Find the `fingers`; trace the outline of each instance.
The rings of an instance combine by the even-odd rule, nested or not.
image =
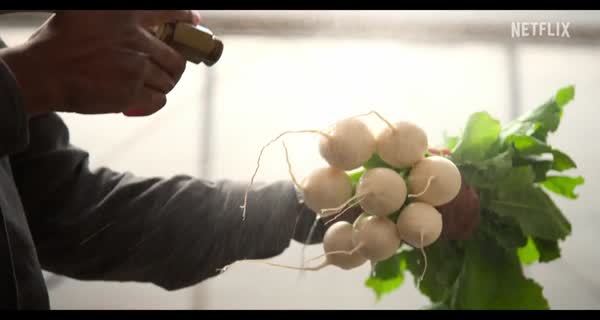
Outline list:
[[[165,70],[164,61],[162,66],[155,62],[160,59],[154,59],[151,55],[139,52],[126,59],[124,55],[122,61],[125,65],[125,60],[131,60],[126,63],[128,71],[123,74],[124,83],[135,83],[137,87],[123,86],[121,97],[121,111],[124,115],[134,117],[147,116],[155,113],[164,107],[167,101],[166,95],[174,88],[185,68],[185,60],[180,65],[176,63],[167,67],[176,73],[175,77]],[[177,58],[163,58],[166,59],[173,59],[177,61]],[[132,53],[129,50],[124,52]]]
[[[155,63],[153,61],[149,61],[147,68],[146,75],[144,81],[146,86],[159,92],[166,94],[168,93],[175,87],[176,81],[159,66]]]
[[[155,113],[164,107],[167,101],[166,94],[172,90],[175,85],[175,83],[167,73],[162,68],[152,61],[151,57],[146,56],[145,65],[143,69],[143,81],[144,85],[136,91],[127,104],[127,110],[125,110],[124,115],[134,117],[147,116]]]
[[[310,239],[308,239],[311,229],[317,216],[313,211],[306,207],[300,212],[300,215],[295,227],[293,238],[297,241],[301,243],[310,245],[320,243],[322,242],[324,235],[326,231],[326,227],[322,220],[318,222],[316,228],[314,229]]]
[[[161,109],[166,105],[167,100],[165,94],[159,91],[153,89],[149,87],[143,87],[140,91],[137,97],[135,97],[130,109],[123,112],[123,114],[127,116],[134,117],[147,116],[155,113]]]
[[[154,26],[159,25],[164,23],[177,21],[184,22],[192,24],[199,24],[200,20],[199,13],[191,10],[150,10],[146,11],[141,11],[141,21],[144,27]]]
[[[144,29],[141,29],[142,36],[135,45],[138,50],[147,53],[151,56],[152,61],[165,71],[175,83],[179,80],[185,70],[186,64],[185,58],[175,50],[151,34],[151,33]]]
[[[155,113],[161,109],[166,105],[167,99],[166,95],[172,90],[175,85],[174,81],[158,65],[151,61],[150,57],[146,56],[145,65],[142,69],[143,79],[143,85],[136,90],[132,91],[129,96],[127,102],[124,106],[125,110],[123,114],[127,116],[137,117],[150,115]]]

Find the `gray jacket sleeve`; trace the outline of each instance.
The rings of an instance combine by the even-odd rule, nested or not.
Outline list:
[[[15,180],[22,198],[42,266],[45,270],[83,280],[99,280],[149,282],[169,290],[190,286],[218,274],[218,269],[241,259],[258,259],[276,256],[288,247],[292,239],[303,240],[315,217],[314,213],[305,208],[300,197],[291,183],[283,181],[255,186],[251,192],[246,219],[242,220],[241,206],[246,185],[232,181],[207,181],[180,174],[168,179],[138,177],[126,172],[121,173],[105,168],[92,171],[88,165],[88,153],[70,144],[68,128],[57,114],[49,114],[30,119],[28,149],[10,157]],[[322,238],[324,226],[319,224],[316,241]]]
[[[0,158],[24,150],[29,142],[29,134],[27,124],[27,117],[23,106],[19,88],[14,76],[2,59],[0,59]],[[1,49],[4,45],[0,38],[0,47]]]

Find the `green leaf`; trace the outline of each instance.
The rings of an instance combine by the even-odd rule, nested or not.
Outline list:
[[[527,244],[527,239],[523,233],[517,221],[512,217],[504,216],[500,216],[488,210],[484,209],[481,214],[481,221],[479,227],[480,232],[491,239],[495,239],[499,245],[507,250],[512,251]]]
[[[553,241],[536,238],[534,236],[533,241],[539,253],[539,262],[549,262],[554,260],[560,258],[561,255],[560,248],[557,241]]]
[[[555,98],[558,106],[562,108],[569,102],[574,99],[575,93],[575,88],[573,85],[560,89],[557,93]]]
[[[502,141],[513,135],[522,135],[534,137],[546,143],[547,136],[549,132],[554,132],[558,128],[562,114],[563,107],[574,98],[575,91],[573,86],[568,86],[559,90],[554,96],[545,103],[520,117],[507,125],[500,134]]]
[[[395,168],[388,164],[383,160],[381,158],[378,154],[373,154],[371,158],[362,166],[367,169],[368,169],[380,167],[389,168],[393,169]]]
[[[519,224],[525,235],[538,237],[542,239],[550,240],[563,239],[571,233],[571,225],[547,194],[541,189],[533,184],[534,174],[530,167],[520,167],[514,169],[503,179],[497,182],[497,187],[496,191],[490,194],[488,209],[502,216],[506,216],[514,218]]]
[[[386,294],[388,294],[394,291],[402,285],[403,281],[403,276],[398,276],[397,278],[386,280],[379,279],[374,277],[370,277],[365,281],[365,285],[370,288],[375,292],[376,296],[376,300],[378,301]]]
[[[580,176],[576,177],[562,176],[548,176],[542,184],[545,188],[555,193],[571,199],[577,199],[578,195],[574,191],[577,186],[584,184],[584,178]]]
[[[557,241],[553,240],[545,240],[533,237],[535,238],[529,238],[526,246],[519,249],[518,254],[521,262],[527,265],[531,264],[537,261],[544,263],[552,261],[556,259],[560,258],[561,255],[559,246]]]
[[[406,267],[405,254],[399,253],[391,257],[386,260],[376,263],[373,271],[373,275],[379,279],[386,280],[394,279],[398,277],[398,275],[402,275]]]
[[[510,150],[507,150],[491,158],[476,163],[460,164],[458,165],[459,169],[469,185],[479,190],[484,189],[496,189],[497,185],[496,181],[506,176],[512,169],[512,154]]]
[[[462,254],[450,241],[439,240],[424,249],[427,258],[428,266],[424,277],[420,284],[420,291],[425,295],[433,302],[442,302],[451,292],[452,286],[460,272],[462,261]],[[422,276],[424,268],[424,260],[420,250],[414,249],[406,253],[407,259],[407,266],[414,278],[415,282]]]
[[[404,253],[399,253],[384,261],[378,262],[369,278],[365,281],[365,285],[374,291],[377,300],[380,300],[383,295],[393,292],[402,285],[404,278],[404,271],[406,268],[406,262]]]
[[[542,141],[533,137],[529,136],[521,135],[512,135],[506,138],[506,143],[512,143],[515,148],[520,156],[536,155],[546,153],[550,153],[552,150],[552,148]]]
[[[365,170],[364,168],[360,168],[348,173],[347,173],[351,181],[353,187],[357,187],[356,186],[358,183],[363,174],[364,174]]]
[[[509,124],[503,132],[502,136],[521,135],[533,136],[545,142],[546,140],[545,133],[555,131],[559,125],[561,110],[554,99],[550,99],[550,100],[521,117],[515,121]]]
[[[531,238],[527,238],[527,243],[525,246],[518,249],[518,254],[520,261],[524,264],[529,265],[539,260],[540,256],[540,254],[538,251],[534,242]]]
[[[548,301],[544,298],[542,287],[531,279],[526,278],[523,274],[521,263],[515,251],[504,250],[492,240],[485,237],[481,237],[467,242],[464,265],[455,288],[455,295],[451,305],[452,309],[469,310],[526,310],[549,309]]]
[[[553,167],[553,160],[545,160],[541,159],[541,160],[529,157],[527,158],[515,158],[513,161],[513,166],[516,167],[526,166],[529,165],[533,171],[534,175],[534,183],[541,182],[546,180],[547,174]]]
[[[547,177],[547,173],[553,166],[553,162],[551,161],[537,161],[531,165],[534,172],[535,176],[534,182],[538,182],[545,181]]]
[[[497,144],[501,128],[500,122],[492,117],[486,112],[477,112],[469,117],[465,130],[460,140],[452,152],[453,158],[459,162],[475,162],[483,160],[487,158]]]
[[[449,136],[445,133],[444,132],[444,137],[443,146],[449,150],[453,150],[455,148],[458,143],[460,139],[458,136]]]
[[[577,167],[574,161],[567,155],[561,151],[554,149],[553,151],[552,149],[553,158],[553,162],[552,169],[561,172],[561,171],[565,171],[572,168],[576,168]]]
[[[548,153],[553,155],[553,160],[548,162],[551,164],[551,169],[558,171],[564,171],[572,168],[576,168],[575,162],[566,154],[559,150],[553,148],[537,138],[529,136],[524,136],[512,135],[506,138],[506,143],[511,143],[512,145],[518,153],[516,160],[533,155],[539,155]]]

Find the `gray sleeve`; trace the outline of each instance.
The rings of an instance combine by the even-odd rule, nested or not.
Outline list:
[[[23,201],[43,268],[52,272],[83,280],[100,280],[150,282],[169,290],[182,288],[199,282],[218,274],[218,269],[241,259],[256,259],[272,257],[282,253],[293,239],[303,240],[315,217],[314,213],[304,207],[293,185],[284,181],[255,186],[251,194],[246,219],[242,220],[241,206],[246,185],[232,181],[208,181],[180,175],[167,179],[137,177],[129,173],[118,173],[106,168],[93,171],[88,167],[88,153],[69,144],[69,133],[63,121],[54,113],[30,119],[30,144],[27,150],[11,158],[15,180]],[[325,229],[320,223],[315,240],[319,242]]]
[[[4,156],[9,155],[24,150],[27,145],[29,140],[29,136],[27,124],[27,116],[25,112],[19,87],[15,78],[8,66],[0,58],[0,158]],[[0,48],[3,46],[0,39]]]

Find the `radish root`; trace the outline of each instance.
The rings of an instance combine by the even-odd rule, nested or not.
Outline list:
[[[341,205],[335,208],[332,208],[322,209],[320,213],[320,216],[324,217],[328,217],[334,215],[334,214],[338,214],[334,219],[338,217],[346,211],[351,208],[358,204],[364,197],[368,195],[368,193],[363,193],[365,194],[358,194],[352,197],[345,202]],[[350,206],[353,201],[357,201],[357,202],[351,205]],[[345,208],[345,207],[349,205],[349,207]]]
[[[260,167],[260,162],[263,153],[266,148],[270,145],[278,140],[282,137],[287,134],[300,133],[314,133],[319,134],[327,138],[330,138],[330,135],[318,130],[297,130],[293,131],[286,131],[280,134],[265,145],[261,149],[257,161],[257,165],[255,170],[252,176],[249,184],[245,192],[243,205],[239,207],[243,209],[242,216],[242,220],[245,220],[247,204],[248,194]]]
[[[337,219],[349,210],[355,206],[360,203],[360,201],[368,194],[364,194],[359,197],[360,199],[356,198],[358,199],[357,202],[348,207],[341,212],[335,216],[330,220],[324,223],[327,225],[331,223]]]
[[[317,226],[319,221],[321,220],[321,217],[317,215],[314,222],[309,231],[309,233],[305,242],[302,247],[301,254],[301,266],[303,269],[304,265],[305,255],[305,251],[306,247],[312,238],[313,233]]]
[[[265,149],[270,145],[278,140],[282,137],[287,134],[302,133],[315,133],[329,139],[331,138],[331,135],[319,130],[293,130],[281,133],[261,148],[257,161],[255,170],[245,191],[243,203],[240,207],[242,210],[242,220],[245,220],[248,200],[248,195],[253,184],[256,176],[260,167],[260,161]],[[373,114],[374,114],[393,130],[395,130],[395,126],[380,114],[375,111],[370,111],[370,112],[363,114],[358,115],[353,117],[367,116]],[[299,185],[292,173],[291,175],[295,185]],[[289,166],[289,160],[288,163]],[[290,171],[291,174],[291,168]]]
[[[427,268],[427,256],[424,250],[423,246],[424,234],[423,230],[421,230],[420,235],[420,250],[422,254],[424,261],[424,268],[422,273],[420,277],[417,282],[417,289],[420,289],[420,284],[422,281],[424,279]]]
[[[306,271],[317,271],[322,269],[330,265],[330,264],[327,260],[320,264],[316,266],[312,267],[305,267],[303,266],[299,267],[291,266],[259,260],[243,260],[247,262],[270,265],[271,266],[289,269],[295,270]],[[352,255],[364,245],[361,243],[351,250],[347,251],[333,251],[314,258],[307,261],[313,261],[319,258],[335,254],[339,254]]]
[[[262,264],[270,265],[271,266],[289,269],[295,270],[306,271],[317,271],[322,269],[328,266],[329,265],[327,261],[324,262],[314,267],[300,267],[290,266],[264,261],[247,260],[247,262],[257,263]]]
[[[424,190],[419,193],[415,194],[409,194],[408,197],[410,198],[414,198],[419,197],[426,193],[427,190],[429,189],[431,182],[435,177],[436,176],[430,176],[428,179],[427,183],[424,189]]]
[[[292,170],[292,166],[291,162],[289,158],[289,154],[285,141],[282,141],[282,143],[285,153],[286,160],[288,167],[288,171],[293,183],[300,189],[302,189],[301,185],[300,184],[296,178]]]
[[[369,112],[375,115],[385,123],[392,131],[396,130],[396,127],[390,122],[380,114],[379,113],[375,111],[373,111]]]
[[[367,113],[357,115],[351,118],[374,115],[384,122],[390,129],[395,130],[395,126],[384,117],[376,111],[373,110]]]
[[[336,254],[352,255],[358,251],[358,250],[364,246],[364,244],[363,243],[359,243],[356,247],[349,251],[340,250],[336,251],[333,251],[326,253],[320,255],[307,260],[305,261],[307,262],[311,262],[321,258],[324,257]]]

